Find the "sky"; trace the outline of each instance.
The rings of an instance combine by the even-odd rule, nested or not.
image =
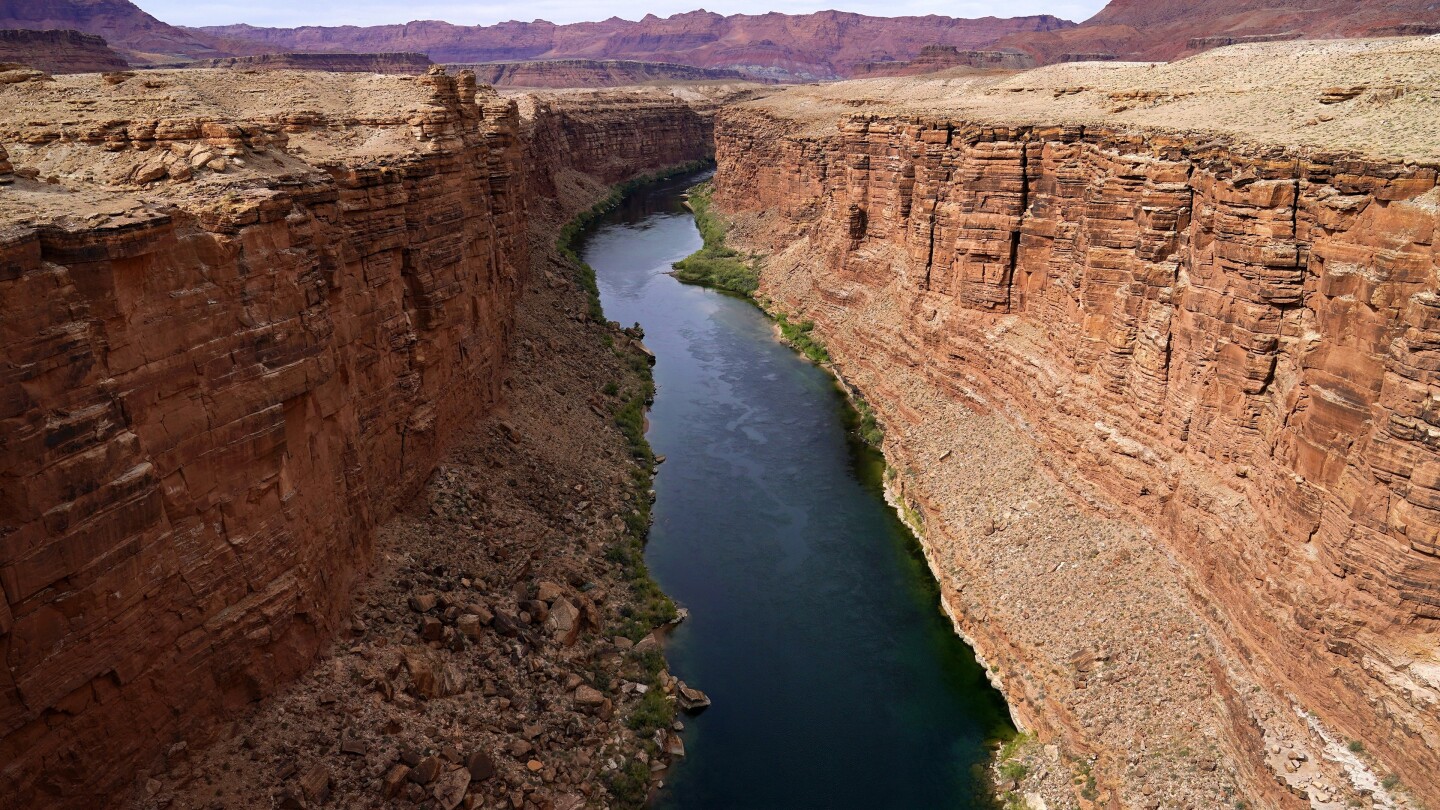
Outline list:
[[[635,20],[650,12],[662,17],[703,7],[719,14],[779,12],[801,14],[832,8],[877,16],[938,14],[952,17],[1017,16],[1047,13],[1080,22],[1097,12],[1107,0],[633,0],[623,3],[582,0],[528,0],[524,2],[459,2],[455,0],[347,0],[341,2],[294,0],[139,0],[137,5],[166,23],[194,26],[245,23],[260,26],[293,27],[303,25],[377,25],[435,18],[458,24],[491,24],[502,21],[543,19],[558,23],[601,20],[614,16]]]

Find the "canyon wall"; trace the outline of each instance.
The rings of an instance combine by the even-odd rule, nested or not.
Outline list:
[[[466,69],[474,70],[479,81],[498,87],[551,88],[608,87],[635,85],[652,82],[741,82],[748,78],[736,70],[702,68],[679,64],[622,60],[554,59],[528,61],[463,64],[449,65],[451,70]]]
[[[205,743],[216,724],[306,670],[346,618],[352,588],[368,570],[375,528],[418,490],[461,429],[500,404],[514,308],[528,260],[530,208],[588,171],[590,187],[709,155],[713,102],[693,93],[693,106],[661,91],[622,92],[613,100],[524,97],[520,106],[476,85],[473,74],[396,76],[181,70],[48,78],[40,74],[0,88],[0,102],[18,114],[0,119],[0,218],[0,338],[0,586],[0,807],[93,806],[111,801],[162,769],[168,752]]]
[[[142,160],[140,179],[167,176],[122,196],[61,180],[55,185],[21,180],[0,194],[6,222],[0,277],[4,358],[0,400],[0,580],[6,597],[0,612],[0,806],[96,805],[125,790],[155,755],[304,670],[334,629],[354,583],[367,567],[373,527],[422,483],[455,429],[497,403],[507,336],[527,248],[515,106],[447,76],[430,76],[408,86],[390,85],[413,112],[343,110],[278,115],[135,118],[53,135],[35,124],[4,128],[18,172],[83,158],[137,180],[128,163]],[[294,161],[285,150],[340,130],[396,139],[397,148],[370,155]],[[203,91],[204,74],[158,74],[171,86]],[[108,93],[97,76],[82,87],[36,88],[40,94]],[[257,175],[222,184],[221,162],[244,163]],[[177,182],[194,162],[210,177]]]
[[[425,54],[413,53],[283,53],[209,59],[177,66],[192,68],[221,68],[251,70],[315,70],[333,72],[366,72],[417,75],[426,73],[433,63]]]
[[[814,103],[766,103],[724,111],[717,126],[716,201],[737,216],[741,238],[770,252],[760,288],[777,307],[814,320],[842,370],[874,403],[890,429],[886,450],[905,475],[951,455],[916,417],[935,396],[1005,417],[1018,437],[1033,443],[1075,493],[1122,505],[1172,554],[1220,649],[1194,656],[1219,673],[1206,688],[1243,791],[1279,807],[1287,800],[1260,762],[1270,754],[1233,671],[1245,670],[1260,688],[1307,712],[1422,797],[1440,798],[1440,544],[1437,275],[1440,202],[1435,161],[1367,159],[1352,153],[1248,143],[1242,138],[1069,121],[1061,107],[1050,122],[1008,123],[1003,112],[971,117],[835,113],[830,128]],[[1116,760],[1110,779],[1125,806],[1153,806],[1136,788],[1156,778],[1125,758],[1117,727],[1085,721],[1065,703],[1072,684],[1045,684],[1046,653],[1017,641],[1038,618],[1026,612],[1007,628],[983,621],[994,601],[956,619],[1004,671],[1010,700],[1025,724]],[[963,555],[994,541],[995,526],[960,530],[959,511],[932,482],[904,494],[923,516],[935,556],[942,534]],[[1099,615],[1131,585],[1123,583],[1066,612]],[[1079,654],[1061,667],[1083,682],[1093,666]],[[1111,701],[1150,701],[1132,679]],[[971,584],[941,579],[964,605]],[[1103,634],[1075,617],[1078,636]],[[849,95],[872,98],[875,89],[860,83]]]
[[[632,89],[604,92],[584,91],[525,94],[517,96],[525,124],[524,142],[533,198],[556,198],[571,193],[571,184],[613,184],[637,175],[713,156],[714,115],[724,101],[749,97],[754,91],[744,84],[733,86],[720,85],[703,92],[682,87],[672,92],[662,88]]]
[[[71,30],[14,30],[0,30],[0,63],[17,63],[51,73],[122,71],[129,65],[120,55],[110,49],[102,37],[84,34]]]

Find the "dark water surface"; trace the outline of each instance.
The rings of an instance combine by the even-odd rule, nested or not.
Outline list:
[[[766,317],[747,301],[677,282],[663,273],[702,244],[692,219],[679,202],[689,178],[649,186],[598,223],[583,243],[583,257],[596,271],[606,315],[622,324],[641,323],[658,360],[655,370],[658,392],[650,418],[649,441],[668,461],[660,467],[647,559],[659,584],[692,614],[673,634],[667,652],[673,673],[711,695],[713,708],[684,722],[688,758],[670,773],[658,807],[682,810],[757,808],[988,808],[976,767],[986,760],[985,742],[1009,730],[1005,704],[938,609],[937,591],[914,540],[882,499],[879,456],[847,435],[848,411],[831,377],[776,341]]]

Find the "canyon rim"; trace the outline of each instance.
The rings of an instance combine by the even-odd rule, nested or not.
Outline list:
[[[705,696],[667,668],[664,634],[685,617],[648,576],[643,554],[657,460],[644,439],[645,407],[657,395],[641,330],[607,321],[573,240],[628,188],[714,163],[706,227],[751,274],[754,300],[803,339],[882,426],[888,496],[918,536],[944,612],[983,663],[1021,733],[998,743],[989,773],[997,808],[1440,808],[1440,72],[1440,12],[1432,4],[1114,1],[1091,20],[694,13],[595,23],[276,28],[167,26],[124,0],[1,2],[0,175],[0,807],[641,807],[685,760],[686,716]]]

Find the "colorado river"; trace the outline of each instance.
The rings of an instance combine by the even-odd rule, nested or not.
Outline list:
[[[914,540],[882,499],[880,458],[847,434],[847,408],[831,377],[777,341],[767,317],[747,301],[678,282],[664,273],[702,242],[680,198],[693,177],[648,186],[598,223],[583,242],[583,257],[596,270],[606,316],[625,325],[639,322],[654,353],[658,392],[650,416],[649,441],[668,461],[659,468],[647,559],[657,581],[691,616],[672,636],[666,653],[674,673],[713,698],[713,708],[684,722],[688,757],[669,774],[657,806],[677,810],[760,808],[977,808],[990,806],[979,769],[988,758],[985,743],[1009,729],[1005,705],[939,609],[936,589]]]

